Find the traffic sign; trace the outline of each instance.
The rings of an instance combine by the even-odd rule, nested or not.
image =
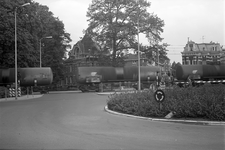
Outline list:
[[[159,89],[155,91],[154,96],[155,100],[158,102],[163,102],[165,99],[165,93],[161,90]]]

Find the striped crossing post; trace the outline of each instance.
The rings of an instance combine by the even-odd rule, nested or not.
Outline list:
[[[21,97],[21,87],[18,87],[17,93],[18,91],[17,96],[20,97]]]
[[[12,88],[12,97],[15,97],[15,88]]]
[[[9,88],[9,97],[12,97],[12,88]]]
[[[9,88],[8,96],[11,97],[15,97],[16,95],[15,88]],[[18,87],[17,94],[18,97],[21,97],[21,87]]]

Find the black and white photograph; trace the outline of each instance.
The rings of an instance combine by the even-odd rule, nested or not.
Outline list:
[[[225,150],[225,0],[0,0],[0,149],[43,149],[112,150]]]

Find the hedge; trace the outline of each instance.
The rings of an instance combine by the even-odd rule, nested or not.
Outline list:
[[[161,110],[159,107],[159,103],[155,101],[154,96],[154,92],[150,91],[137,92],[133,93],[125,93],[110,95],[107,104],[109,109],[115,111],[123,113],[146,117],[157,117],[161,118],[166,116],[169,112],[174,112],[174,118],[180,118],[185,119],[192,118],[208,120],[217,121],[225,121],[225,85],[220,84],[218,85],[206,85],[198,87],[191,87],[185,88],[173,87],[171,90],[164,90],[166,97],[162,105]]]

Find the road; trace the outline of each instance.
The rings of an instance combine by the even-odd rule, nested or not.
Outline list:
[[[98,95],[95,93],[63,93],[59,94],[47,94],[40,98],[35,99],[5,102],[0,102],[0,149],[147,149],[160,150],[164,149],[169,150],[221,150],[225,150],[225,133],[224,126],[211,126],[187,124],[163,122],[137,119],[123,116],[119,116],[108,113],[104,111],[104,107],[107,101],[107,96]]]

